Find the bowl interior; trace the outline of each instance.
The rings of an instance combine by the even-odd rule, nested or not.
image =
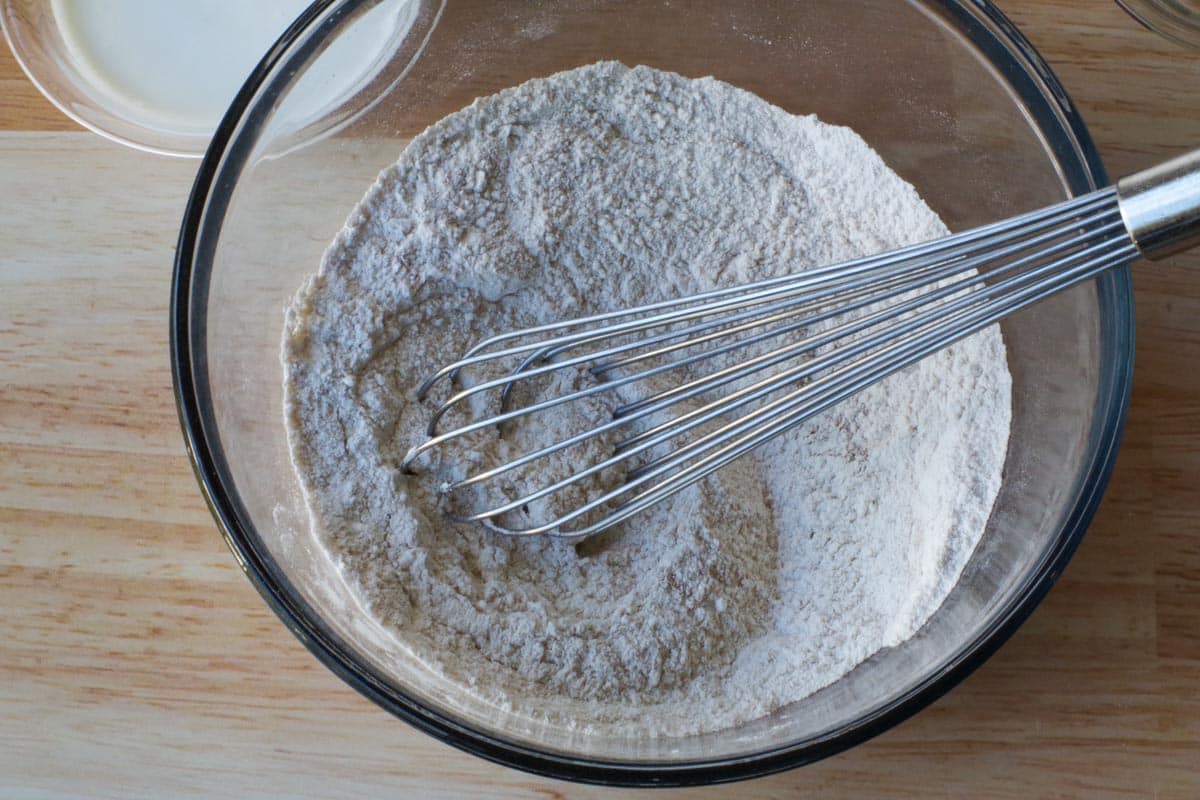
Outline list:
[[[900,647],[880,652],[831,687],[751,724],[702,736],[664,740],[549,729],[464,694],[368,617],[313,536],[289,458],[282,418],[280,343],[284,308],[378,172],[394,161],[410,136],[476,98],[531,78],[605,59],[648,65],[697,77],[711,74],[790,110],[854,128],[956,230],[1024,211],[1090,187],[1085,157],[1062,123],[1028,101],[1042,80],[1021,67],[1017,52],[989,52],[1004,37],[993,17],[949,3],[878,0],[743,3],[655,0],[493,4],[488,0],[442,4],[416,1],[416,24],[390,57],[386,80],[374,81],[336,134],[298,139],[290,118],[292,75],[321,76],[321,43],[347,24],[325,9],[261,83],[251,105],[205,163],[211,191],[196,210],[199,231],[187,291],[183,394],[199,410],[191,431],[209,490],[236,547],[252,559],[269,596],[297,620],[311,646],[374,698],[459,742],[523,767],[542,754],[566,764],[619,765],[635,772],[682,764],[719,764],[747,775],[759,760],[782,754],[796,764],[878,731],[945,689],[945,675],[970,660],[1040,596],[1081,532],[1104,480],[1128,385],[1130,310],[1127,278],[1111,274],[1007,319],[1003,331],[1014,381],[1014,418],[1003,487],[982,542],[948,600],[918,635]],[[377,3],[348,3],[360,14]]]

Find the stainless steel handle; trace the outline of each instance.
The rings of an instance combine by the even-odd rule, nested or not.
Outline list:
[[[1120,179],[1116,185],[1120,211],[1128,231],[1144,257],[1155,260],[1200,244],[1200,149]]]

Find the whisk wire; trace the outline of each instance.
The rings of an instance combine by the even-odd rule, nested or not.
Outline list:
[[[976,273],[958,282],[866,317],[851,321],[819,336],[807,338],[741,363],[694,379],[661,393],[618,407],[613,416],[635,419],[666,408],[670,399],[681,402],[723,385],[863,330],[879,321],[953,294],[980,282],[986,276]],[[808,327],[836,316],[897,296],[901,292],[893,290],[872,299],[843,305],[747,339],[733,341],[722,347],[634,374],[623,376],[576,391],[471,423],[446,434],[431,439],[418,448],[422,451],[467,434],[599,394],[759,342],[768,338]],[[611,430],[616,425],[606,425],[531,454],[538,459]],[[993,270],[988,277],[1023,266],[1036,258],[1051,255],[1073,246],[1073,242],[1067,241]],[[605,351],[540,368],[542,373],[582,364],[611,352]],[[957,265],[937,272],[933,280],[939,280],[960,271],[977,267],[981,259],[975,258],[962,267]],[[492,380],[480,386],[494,388],[509,385],[525,373]],[[468,395],[461,393],[439,407],[441,413]],[[1120,220],[1104,224],[1101,230],[1105,232],[1121,229]],[[999,250],[1000,255],[1019,252],[1019,245]],[[1046,233],[1029,241],[1038,244],[1052,237]],[[1115,212],[1111,211],[1084,222],[1098,222]],[[525,465],[536,458],[514,461],[511,468]],[[485,477],[493,477],[507,470],[485,473]],[[930,280],[922,279],[915,288],[926,286]],[[454,484],[463,486],[478,482],[473,480]]]
[[[453,395],[434,411],[426,434],[433,437],[404,459],[406,466],[421,452],[456,438],[493,425],[498,425],[569,402],[596,395],[753,344],[892,298],[966,270],[976,269],[986,258],[999,258],[1062,236],[1061,231],[1052,230],[992,253],[954,262],[947,266],[940,262],[925,266],[912,271],[913,282],[896,286],[906,276],[889,276],[891,282],[883,286],[891,290],[828,309],[823,313],[761,334],[746,340],[736,340],[723,347],[702,352],[680,362],[665,364],[653,369],[618,378],[543,402],[512,411],[508,407],[512,388],[517,380],[525,380],[567,368],[600,362],[599,367],[606,372],[614,367],[603,361],[615,354],[633,351],[661,341],[682,337],[690,337],[702,330],[708,330],[772,311],[792,317],[839,293],[845,287],[836,285],[821,292],[811,292],[766,308],[748,311],[734,317],[715,320],[701,325],[665,333],[647,340],[636,341],[529,369],[532,357],[528,358],[512,373],[480,383]],[[473,396],[497,388],[502,389],[501,413],[497,416],[461,427],[447,435],[437,436],[437,425],[448,411]],[[628,357],[622,364],[627,364],[664,355],[721,337],[780,320],[779,315],[749,323],[733,332],[722,327],[704,338],[692,341],[688,338],[672,347]],[[583,341],[576,335],[502,351],[490,355],[490,360],[533,350],[534,356],[568,338],[575,347]],[[741,297],[723,300],[714,310],[707,305],[704,311],[692,310],[674,320],[691,319],[728,308],[736,302],[742,305],[750,302]],[[812,283],[786,287],[772,286],[767,292],[796,295]],[[1084,220],[1083,224],[1095,223],[1101,217],[1115,215],[1115,208],[1109,208],[1095,219]],[[870,258],[850,263],[849,271],[857,273]],[[1056,225],[1066,216],[1065,211],[1045,216]],[[837,279],[835,267],[822,270],[827,279]],[[589,341],[616,335],[608,328],[603,335],[591,335]],[[1079,203],[1081,211],[1091,210],[1095,203]],[[1034,230],[1042,230],[1048,223],[1044,220],[1034,224]],[[1065,242],[1042,255],[1070,246],[1071,242]],[[958,247],[943,247],[957,258]],[[1005,269],[1013,269],[1026,263],[1027,259],[1010,265]],[[634,408],[621,408],[620,415],[628,414]],[[890,265],[901,270],[907,264]],[[624,314],[637,313],[637,308]],[[857,282],[852,288],[862,288]],[[477,357],[476,364],[484,358]],[[456,363],[466,365],[465,360]],[[768,367],[777,362],[762,365]]]
[[[1003,317],[1073,285],[1092,278],[1131,259],[1137,250],[1131,245],[1126,249],[1096,258],[1067,273],[1058,285],[1049,280],[1024,291],[1019,299],[1002,298],[973,313],[957,326],[936,329],[892,345],[900,353],[891,359],[849,367],[844,371],[821,377],[748,416],[708,434],[675,453],[668,461],[644,465],[630,472],[622,485],[547,523],[519,530],[497,525],[490,521],[577,482],[574,475],[498,508],[471,515],[457,516],[457,520],[488,522],[492,529],[509,535],[524,536],[551,532],[655,479],[691,457],[708,453],[652,488],[621,503],[598,522],[560,535],[569,541],[584,538],[616,524],[701,479],[734,460],[819,413],[922,358],[981,329]],[[584,471],[590,475],[612,466],[622,459],[617,456]],[[637,446],[638,453],[658,443],[653,442]]]
[[[1015,304],[974,317],[969,324],[954,330],[938,330],[924,336],[918,345],[913,343],[895,360],[874,365],[874,369],[854,379],[844,379],[836,390],[830,390],[820,398],[785,415],[780,410],[766,426],[763,419],[746,420],[739,424],[739,430],[750,429],[750,433],[723,446],[647,491],[621,504],[599,523],[571,532],[570,538],[589,536],[615,524],[691,484],[801,423],[901,369],[991,324],[1007,315],[1078,283],[1093,278],[1107,270],[1127,262],[1132,255],[1114,254],[1086,266],[1060,285],[1042,287]],[[643,467],[633,471],[623,488],[634,487],[667,471],[679,461],[673,460],[642,476]],[[542,532],[555,529],[560,522],[542,527]],[[624,492],[619,490],[604,499],[610,501]],[[787,409],[786,398],[778,402]],[[564,516],[562,522],[570,521]]]
[[[750,360],[728,370],[729,374],[711,373],[679,386],[617,409],[614,413],[621,416],[659,399],[676,396],[683,401],[703,392],[705,386],[717,387],[755,371],[767,368],[788,359],[817,349],[836,340],[854,335],[873,326],[878,322],[896,317],[934,301],[948,297],[971,288],[984,280],[984,276],[973,274],[929,293],[843,324],[817,337],[808,338]],[[844,307],[840,305],[829,313],[804,320],[806,326],[862,307],[868,304],[850,304]],[[988,277],[1026,265],[1032,257],[993,271]],[[1058,252],[1061,248],[1047,248],[1047,252]],[[943,306],[940,311],[950,310],[951,306]],[[883,299],[889,299],[896,295],[889,293]],[[1120,227],[1120,222],[1112,224]]]
[[[737,363],[728,363],[615,406],[614,418],[438,487],[447,494],[492,481],[546,457],[643,421],[646,426],[618,438],[611,454],[543,486],[517,492],[482,510],[451,513],[455,520],[477,522],[507,535],[526,536],[548,533],[567,539],[582,539],[622,521],[882,379],[1034,302],[1134,259],[1139,252],[1124,225],[1115,190],[1109,188],[1054,206],[950,237],[799,274],[490,337],[429,378],[418,390],[422,399],[442,379],[456,381],[463,369],[518,360],[516,368],[451,394],[434,412],[429,439],[410,449],[402,464],[409,469],[421,454],[475,432],[656,378],[756,347]],[[616,467],[625,467],[625,480],[544,522],[512,525],[508,516],[528,512],[529,506]],[[588,370],[597,383],[511,408],[516,383],[568,369]],[[467,408],[467,400],[493,390],[500,395],[500,411],[439,434],[435,428],[452,408]],[[794,360],[798,363],[759,378],[755,375]],[[697,407],[672,413],[671,408],[695,399]],[[768,341],[793,335],[800,338],[774,346]]]
[[[1112,203],[1116,192],[1108,188],[1049,207],[969,230],[953,236],[912,245],[895,250],[801,273],[772,278],[734,287],[713,290],[686,297],[536,326],[491,337],[475,345],[460,359],[438,370],[417,388],[416,397],[423,401],[433,386],[442,379],[456,375],[464,368],[495,359],[502,359],[534,351],[635,332],[681,319],[673,314],[653,314],[684,306],[695,306],[693,312],[712,313],[726,309],[721,299],[735,296],[733,302],[751,301],[774,289],[813,286],[823,281],[838,280],[867,271],[895,267],[902,272],[906,262],[940,253],[961,252],[1016,231],[1036,232]],[[586,331],[496,350],[488,349],[507,341],[532,338],[573,327],[588,327]],[[632,316],[640,318],[598,329],[595,324]]]

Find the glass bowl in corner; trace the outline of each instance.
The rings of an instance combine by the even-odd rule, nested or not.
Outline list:
[[[264,3],[235,0],[189,0],[185,2],[143,0],[0,0],[0,27],[18,63],[37,88],[63,113],[88,129],[119,143],[157,154],[191,157],[202,156],[221,118],[254,66],[267,54],[281,34],[290,35],[295,18],[308,7],[310,0],[273,0]],[[359,110],[365,89],[386,67],[388,54],[405,38],[413,21],[411,4],[392,8],[380,4],[372,13],[359,15],[322,49],[327,71],[322,79],[300,79],[291,111],[299,125],[315,135]]]

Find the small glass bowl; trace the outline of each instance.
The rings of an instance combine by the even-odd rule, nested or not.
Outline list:
[[[51,0],[0,0],[0,27],[20,67],[47,99],[67,116],[96,133],[121,144],[157,154],[195,158],[204,154],[219,119],[209,119],[209,114],[186,121],[158,113],[143,98],[112,90],[91,64],[75,50]],[[328,66],[332,80],[306,80],[307,105],[293,108],[293,123],[315,136],[362,109],[354,102],[363,100],[363,89],[385,67],[386,57],[406,35],[411,19],[410,6],[399,6],[392,15],[382,8],[380,13],[361,17],[353,35],[343,29],[341,63],[335,57]],[[345,54],[364,44],[378,51],[379,58],[364,61],[355,55],[355,72],[347,74]],[[253,65],[263,53],[235,54],[247,57]],[[228,53],[212,55],[217,58],[232,58]],[[202,70],[204,65],[183,65]]]
[[[1181,45],[1195,49],[1200,49],[1200,0],[1117,0],[1118,4],[1145,27]]]
[[[605,59],[724,79],[791,111],[854,127],[954,230],[989,222],[1096,188],[1107,181],[1086,129],[1065,92],[1033,48],[992,5],[972,0],[763,0],[745,4],[722,0],[526,3],[421,0],[413,30],[388,57],[389,81],[363,88],[360,113],[328,135],[298,141],[287,121],[295,82],[323,69],[315,54],[357,16],[387,0],[324,0],[313,5],[255,71],[222,123],[200,168],[179,238],[171,311],[172,359],[179,415],[199,480],[228,543],[265,600],[310,650],[348,683],[390,712],[449,744],[510,766],[570,780],[648,786],[712,783],[757,776],[815,761],[876,735],[928,705],[985,661],[1031,613],[1068,562],[1099,503],[1120,440],[1132,378],[1133,306],[1128,270],[1114,271],[1019,313],[1001,324],[1013,379],[1013,423],[1002,488],[980,544],[946,602],[911,640],[874,656],[821,692],[746,724],[690,738],[654,738],[553,728],[490,705],[415,657],[398,637],[368,616],[310,529],[301,489],[291,465],[282,415],[281,335],[284,309],[371,182],[423,128],[478,98],[529,79]]]

